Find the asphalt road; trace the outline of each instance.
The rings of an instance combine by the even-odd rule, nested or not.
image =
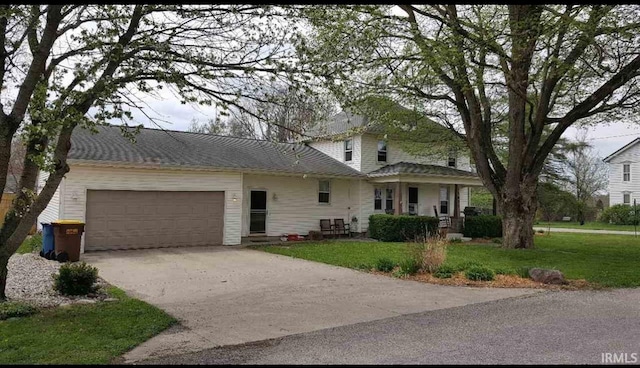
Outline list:
[[[603,360],[609,353],[609,359],[621,359],[624,355],[625,362],[640,364],[640,288],[599,291],[553,291],[470,305],[406,315],[240,345],[227,346],[140,362],[146,364],[604,364],[612,362]]]

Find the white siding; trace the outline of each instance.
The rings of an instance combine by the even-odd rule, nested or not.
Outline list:
[[[387,141],[387,162],[377,162],[377,144],[379,140],[376,136],[369,134],[365,134],[361,136],[361,141],[359,147],[360,152],[358,153],[361,158],[361,166],[359,170],[364,173],[368,173],[378,169],[384,166],[394,164],[400,162],[406,162],[435,165],[443,166],[447,166],[447,161],[441,158],[437,158],[424,156],[418,156],[412,155],[403,150],[401,142]],[[470,160],[468,156],[459,155],[457,168],[461,170],[470,171]]]
[[[249,236],[251,190],[267,190],[267,213],[266,228],[267,236],[277,236],[294,233],[305,235],[311,230],[319,230],[319,220],[341,218],[350,223],[353,215],[360,217],[358,184],[359,180],[355,179],[331,179],[330,200],[329,204],[318,203],[318,184],[319,178],[311,177],[244,174],[243,180],[244,190],[243,197],[242,236]]]
[[[345,161],[344,158],[345,154],[344,150],[345,144],[345,140],[333,141],[329,140],[312,142],[308,145],[331,157],[336,160],[341,162],[357,170],[361,171],[361,134],[348,138],[353,140],[352,145],[353,149],[351,161]]]
[[[37,229],[41,230],[42,228],[41,223],[49,223],[56,220],[61,218],[61,205],[60,200],[61,196],[61,192],[63,189],[65,179],[63,179],[47,206],[38,217],[37,224]],[[40,171],[38,179],[37,188],[38,195],[40,193],[46,181],[49,176],[49,173],[45,171]]]
[[[632,205],[634,198],[640,203],[640,144],[635,144],[618,155],[614,156],[609,162],[609,187],[610,205],[623,204],[623,193],[630,193],[630,202]],[[630,181],[623,181],[623,164],[630,164]]]
[[[86,196],[87,190],[127,190],[172,191],[225,191],[224,237],[223,244],[228,245],[240,244],[242,205],[242,173],[211,172],[184,170],[90,167],[78,166],[71,165],[71,171],[66,175],[64,195],[64,210],[60,217],[67,219],[76,219],[85,221],[86,207]],[[232,201],[235,194],[237,201]],[[84,238],[82,247],[84,251]]]

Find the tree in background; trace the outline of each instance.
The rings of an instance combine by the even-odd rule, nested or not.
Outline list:
[[[567,156],[564,167],[566,170],[567,179],[565,180],[568,190],[575,195],[577,203],[577,218],[581,225],[584,225],[585,216],[589,203],[593,201],[595,195],[601,192],[606,191],[608,183],[608,165],[602,161],[602,158],[597,155],[587,141],[587,131],[582,130],[578,132],[577,139],[566,146]]]
[[[78,126],[90,129],[115,119],[132,119],[131,109],[137,109],[145,113],[141,95],[157,96],[167,89],[184,103],[215,105],[223,111],[232,107],[242,109],[246,101],[265,100],[258,92],[263,86],[288,79],[291,64],[287,29],[279,20],[280,10],[273,7],[249,5],[9,5],[0,5],[0,194],[4,189],[13,153],[12,144],[19,135],[26,148],[16,196],[0,230],[0,301],[5,299],[8,260],[21,244],[37,217],[47,205],[68,169],[67,159],[72,131]],[[41,192],[36,193],[36,182],[41,169],[48,173]],[[123,135],[129,130],[123,126]]]
[[[572,193],[563,190],[557,185],[551,182],[540,182],[537,189],[538,193],[539,212],[540,211],[542,219],[548,222],[560,220],[562,217],[567,216],[573,217],[578,210],[579,205],[575,197]]]
[[[387,95],[397,102],[420,111],[456,134],[465,142],[483,183],[497,200],[498,210],[503,216],[503,246],[510,248],[533,248],[533,224],[537,207],[537,185],[545,162],[565,131],[574,125],[623,120],[637,113],[640,102],[640,89],[636,79],[640,74],[640,22],[640,7],[635,5],[431,5],[362,5],[294,7],[294,15],[306,19],[311,31],[301,31],[296,44],[303,64],[332,90],[343,105],[374,95]]]

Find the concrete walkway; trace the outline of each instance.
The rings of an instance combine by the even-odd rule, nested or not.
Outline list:
[[[635,232],[631,231],[606,230],[581,229],[569,228],[557,228],[551,227],[551,233],[556,232],[577,233],[600,234],[625,235],[635,235]],[[550,228],[539,226],[533,227],[534,231],[540,230],[544,230],[546,233]],[[640,226],[637,233],[640,235]]]
[[[146,342],[124,355],[126,362],[195,351],[226,345],[256,341],[432,310],[454,307],[535,293],[533,289],[505,289],[450,287],[396,279],[244,248],[228,247],[198,247],[187,248],[101,252],[84,254],[82,259],[99,268],[100,276],[134,296],[159,307],[176,317],[181,323]]]

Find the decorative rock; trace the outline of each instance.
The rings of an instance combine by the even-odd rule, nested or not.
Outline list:
[[[537,282],[541,282],[547,284],[564,284],[565,282],[563,274],[558,270],[552,270],[537,268],[533,268],[529,270],[529,275],[533,280]]]
[[[92,304],[96,303],[96,300],[90,299],[79,299],[75,301],[75,302],[79,304]]]
[[[111,302],[118,301],[118,299],[116,298],[106,298],[102,301],[107,302]]]

